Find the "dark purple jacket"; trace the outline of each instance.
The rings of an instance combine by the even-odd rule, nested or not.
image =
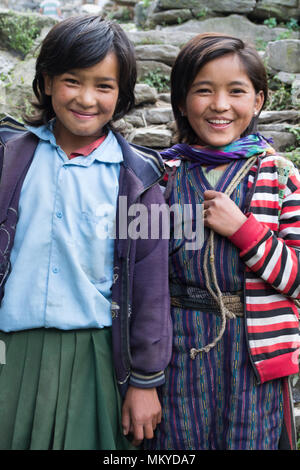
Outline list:
[[[132,239],[124,236],[124,226],[120,228],[118,222],[121,215],[126,217],[118,197],[117,216],[117,234],[114,253],[114,283],[112,289],[112,318],[113,353],[116,375],[122,394],[126,392],[128,384],[143,388],[157,387],[164,382],[164,370],[170,360],[172,343],[172,330],[170,316],[170,304],[168,284],[168,239]],[[0,123],[0,166],[2,170],[0,189],[0,300],[4,294],[4,285],[10,270],[10,254],[13,244],[18,214],[18,205],[21,188],[35,151],[38,141],[37,137],[21,128],[14,129],[9,121]],[[115,134],[122,149],[124,161],[121,165],[119,181],[119,196],[126,196],[127,208],[136,203],[144,204],[150,210],[151,204],[164,204],[164,199],[158,183],[161,179],[164,171],[162,160],[157,152],[129,144],[119,134]],[[133,218],[128,217],[128,226]],[[149,215],[149,234],[151,219]]]

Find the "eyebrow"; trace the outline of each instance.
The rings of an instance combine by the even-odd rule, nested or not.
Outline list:
[[[199,81],[193,84],[192,84],[191,88],[192,88],[196,87],[200,85],[213,85],[214,82],[209,80],[202,80],[204,81]],[[246,82],[242,81],[241,81],[235,80],[237,81],[233,81],[228,84],[230,86],[238,85],[239,86],[244,86],[248,87],[249,86]]]
[[[109,81],[118,82],[118,80],[112,77],[107,77],[103,76],[105,77],[99,76],[101,77],[96,77],[96,80],[103,81]],[[76,77],[78,74],[78,72],[74,71],[70,70],[72,71],[68,71],[64,73],[72,75]]]

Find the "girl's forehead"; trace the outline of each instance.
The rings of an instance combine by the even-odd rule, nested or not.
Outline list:
[[[88,67],[76,67],[68,69],[65,73],[69,73],[74,75],[78,75],[86,77],[91,77],[98,78],[106,77],[115,78],[119,76],[119,62],[117,56],[113,53],[109,53],[101,60],[95,64]]]
[[[213,80],[220,81],[231,79],[233,80],[237,77],[243,77],[245,80],[250,81],[247,70],[238,55],[233,53],[234,54],[226,54],[222,56],[212,59],[207,62],[200,67],[195,74],[193,82],[199,79],[200,76],[206,76]]]

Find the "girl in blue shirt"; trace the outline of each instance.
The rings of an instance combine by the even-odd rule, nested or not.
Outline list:
[[[161,289],[161,295],[156,295],[155,308],[143,307],[143,312],[132,312],[132,318],[139,317],[136,329],[131,319],[130,335],[135,335],[135,328],[141,338],[141,346],[132,340],[131,360],[138,365],[134,375],[130,369],[125,380],[119,380],[128,357],[112,357],[112,305],[117,309],[112,297],[113,284],[117,285],[118,274],[114,272],[116,248],[112,232],[116,218],[121,171],[128,167],[129,156],[142,166],[148,180],[144,190],[157,203],[164,202],[159,188],[149,176],[157,166],[156,183],[162,177],[156,153],[144,149],[139,159],[133,150],[113,129],[111,122],[120,118],[133,107],[136,69],[133,47],[120,27],[96,16],[86,16],[68,19],[56,25],[44,39],[37,61],[33,88],[37,101],[34,105],[38,113],[27,118],[28,130],[36,143],[31,161],[24,143],[22,160],[29,159],[17,207],[18,219],[10,254],[10,273],[6,280],[5,291],[0,310],[0,339],[7,348],[6,364],[1,366],[0,381],[0,449],[126,449],[130,447],[125,435],[133,434],[133,444],[138,445],[144,437],[151,438],[162,413],[155,387],[163,381],[163,370],[170,357],[170,327],[167,288]],[[150,263],[150,255],[147,269],[161,286],[167,286],[167,241],[157,240],[156,245],[160,247],[159,264]],[[129,306],[125,305],[120,333],[122,339],[129,326]],[[126,385],[121,419],[121,403],[115,374],[117,367],[119,384]],[[130,301],[132,288],[125,290],[123,281],[119,291]],[[152,293],[158,289],[147,279],[147,290]],[[160,331],[161,339],[152,336],[148,329]],[[121,351],[127,351],[130,360],[130,345]],[[144,182],[140,172],[136,181]],[[8,170],[4,163],[2,176]],[[16,139],[10,147],[17,148]],[[145,330],[143,314],[148,326]]]

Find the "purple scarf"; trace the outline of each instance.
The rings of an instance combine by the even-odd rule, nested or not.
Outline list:
[[[182,143],[178,144],[160,153],[165,160],[182,159],[186,159],[190,160],[196,164],[207,165],[211,168],[240,159],[250,157],[259,154],[274,154],[275,152],[273,148],[268,144],[272,141],[265,138],[258,133],[254,134],[248,135],[235,141],[228,145],[221,147],[195,147]]]

